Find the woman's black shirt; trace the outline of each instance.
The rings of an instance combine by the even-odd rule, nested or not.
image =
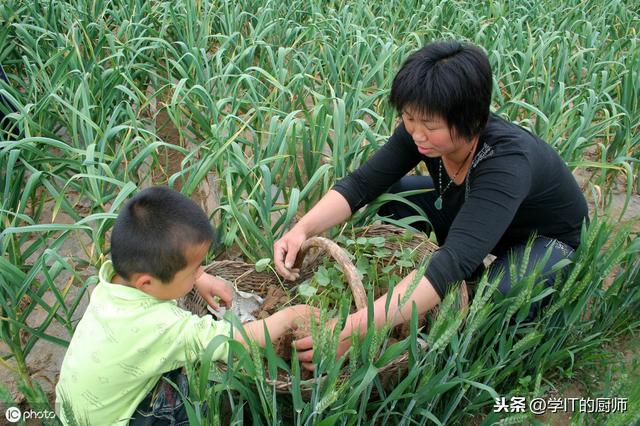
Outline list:
[[[551,146],[521,127],[492,114],[480,137],[469,174],[461,185],[451,184],[444,194],[443,203],[457,213],[445,240],[438,251],[433,254],[425,274],[442,299],[450,284],[470,277],[488,253],[498,254],[518,243],[526,242],[532,234],[555,238],[575,248],[579,245],[582,222],[588,218],[587,203],[575,179],[560,157]],[[437,183],[440,158],[429,158],[420,154],[412,138],[401,122],[385,145],[359,168],[338,182],[333,188],[345,197],[353,213],[383,193],[395,182],[412,170],[421,161],[425,162],[430,174]],[[450,180],[443,168],[441,185],[435,184],[436,192],[446,187]]]

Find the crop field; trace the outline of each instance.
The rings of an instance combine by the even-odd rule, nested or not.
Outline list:
[[[522,322],[532,303],[544,296],[531,277],[506,296],[496,291],[497,282],[482,279],[468,308],[462,309],[451,295],[426,329],[414,315],[406,339],[390,338],[390,330],[371,331],[353,346],[347,358],[335,360],[337,340],[317,329],[312,332],[322,343],[315,374],[306,379],[296,358],[283,362],[272,349],[232,347],[234,361],[226,371],[210,366],[211,346],[202,355],[202,362],[188,366],[191,388],[188,409],[191,424],[447,424],[633,424],[640,421],[640,7],[632,0],[445,1],[269,0],[208,1],[204,0],[1,0],[0,5],[0,63],[6,77],[0,89],[0,241],[0,407],[53,410],[52,394],[64,353],[97,280],[96,272],[109,257],[109,236],[118,211],[129,197],[150,185],[167,185],[194,199],[208,213],[220,237],[205,260],[238,259],[268,272],[273,270],[273,244],[341,178],[361,164],[389,138],[400,117],[387,101],[394,75],[410,53],[428,42],[453,38],[471,41],[486,50],[495,76],[491,110],[535,132],[559,153],[576,177],[589,202],[591,219],[567,277],[552,290],[554,298],[535,323]],[[384,251],[384,238],[358,238],[352,229],[380,221],[375,213],[384,196],[326,234],[352,254],[365,283],[393,286],[399,279],[391,267],[411,268],[424,261],[404,252]],[[609,412],[572,411],[537,415],[529,410],[495,412],[496,400],[523,397],[527,400],[564,397],[625,398],[626,409]],[[294,294],[326,309],[328,299],[346,291],[340,273],[327,261]],[[407,368],[396,373],[391,387],[380,373],[386,363],[407,353]],[[286,392],[279,392],[272,381],[284,373],[292,380]],[[322,311],[324,316],[344,316],[348,305]],[[78,423],[96,424],[94,419],[76,419]],[[384,263],[392,253],[397,263]]]

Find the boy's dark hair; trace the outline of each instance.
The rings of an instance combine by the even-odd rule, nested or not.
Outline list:
[[[411,106],[427,116],[438,115],[446,120],[450,128],[455,128],[459,135],[467,139],[471,139],[482,131],[489,117],[492,88],[492,73],[490,64],[486,55],[480,48],[472,44],[455,41],[442,41],[429,44],[411,54],[406,60],[394,78],[390,95],[390,102],[400,114],[405,106]]]
[[[187,266],[186,249],[214,240],[214,234],[207,215],[196,203],[180,193],[167,187],[150,187],[142,191],[130,199],[119,213],[113,228],[111,238],[111,253],[114,269],[122,278],[129,279],[133,273],[149,273],[165,283],[170,282],[178,271]]]

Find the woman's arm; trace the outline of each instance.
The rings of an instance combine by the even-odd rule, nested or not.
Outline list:
[[[393,326],[410,321],[413,303],[415,302],[418,316],[421,316],[441,302],[441,300],[431,283],[422,275],[411,293],[410,291],[412,283],[417,272],[415,269],[395,286],[392,293],[388,309],[385,311],[386,302],[388,293],[375,300],[373,307],[374,324],[377,329],[381,328],[386,324]],[[337,356],[341,355],[349,348],[351,341],[350,337],[354,333],[360,336],[366,335],[368,310],[362,309],[348,316],[344,328],[340,334]],[[299,352],[299,358],[305,368],[312,370],[315,368],[312,363],[313,355],[313,347],[312,336],[297,340],[295,344]],[[402,303],[406,297],[406,302]]]
[[[321,200],[308,212],[304,216],[292,229],[302,232],[307,236],[307,238],[321,233],[335,225],[342,223],[348,219],[351,215],[351,210],[347,201],[341,194],[334,190],[329,190]]]
[[[384,146],[356,170],[341,180],[288,232],[274,244],[274,260],[277,272],[285,278],[294,281],[298,276],[298,271],[292,268],[294,262],[300,247],[305,240],[347,220],[352,213],[375,198],[418,164],[421,159],[414,142],[401,123]]]
[[[385,313],[385,307],[388,293],[386,293],[375,301],[373,306],[374,310],[374,323],[377,328],[381,328],[386,324],[392,327],[410,321],[413,303],[415,303],[418,316],[422,316],[442,301],[433,287],[426,277],[421,276],[414,288],[410,293],[411,285],[418,271],[414,270],[397,284],[392,291],[391,300],[390,300],[388,309]],[[353,332],[357,332],[361,335],[366,334],[367,322],[367,311],[363,309],[349,316],[345,329],[341,334],[348,338]]]

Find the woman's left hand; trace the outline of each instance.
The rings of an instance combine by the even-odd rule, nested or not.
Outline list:
[[[207,273],[202,273],[196,280],[195,285],[200,295],[213,309],[218,310],[220,309],[214,298],[218,297],[223,305],[228,308],[231,307],[233,300],[233,291],[224,280],[215,277]]]

